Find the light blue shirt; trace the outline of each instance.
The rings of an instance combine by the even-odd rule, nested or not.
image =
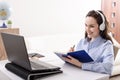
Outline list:
[[[84,50],[91,56],[94,61],[93,62],[83,63],[82,64],[82,69],[87,70],[88,70],[101,73],[105,73],[111,75],[112,70],[113,66],[114,56],[113,45],[111,41],[110,40],[106,40],[99,36],[100,37],[97,37],[94,41],[90,42],[86,40],[88,39],[81,39],[76,47],[75,51],[76,49],[76,51],[80,50]]]

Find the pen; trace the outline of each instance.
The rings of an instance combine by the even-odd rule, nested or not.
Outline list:
[[[38,54],[35,54],[30,57],[33,57],[37,55]]]
[[[74,44],[72,48],[76,47],[75,46]]]

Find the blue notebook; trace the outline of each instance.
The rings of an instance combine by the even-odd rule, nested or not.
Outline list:
[[[78,51],[70,52],[66,54],[58,53],[54,53],[61,58],[63,57],[67,57],[69,55],[77,59],[81,62],[84,63],[88,62],[92,62],[93,60],[88,54],[85,50],[82,50]]]

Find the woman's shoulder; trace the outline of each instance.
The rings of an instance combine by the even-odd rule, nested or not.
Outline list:
[[[113,44],[111,40],[106,40],[103,45],[106,46],[113,46]]]
[[[86,43],[87,41],[87,39],[86,38],[82,38],[82,40],[81,38],[79,42],[82,43]]]
[[[107,40],[106,39],[105,44],[113,44],[111,40]]]

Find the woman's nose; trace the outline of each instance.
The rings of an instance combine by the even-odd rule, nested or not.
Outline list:
[[[86,30],[90,30],[90,28],[88,27],[86,27]]]

